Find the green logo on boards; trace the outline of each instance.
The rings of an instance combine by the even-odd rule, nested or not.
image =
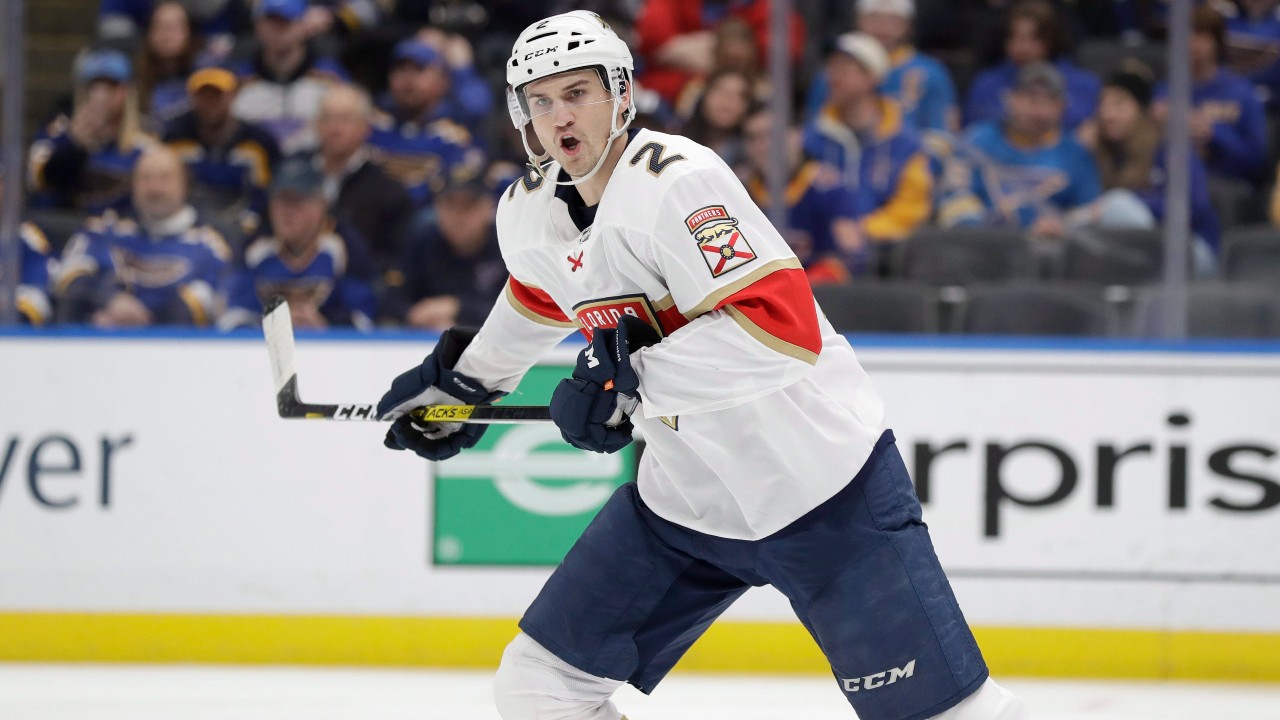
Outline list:
[[[556,565],[614,490],[635,477],[634,444],[615,454],[599,454],[579,450],[566,444],[553,423],[490,426],[478,445],[436,466],[432,558],[437,565]],[[567,375],[571,368],[536,366],[528,373],[510,401],[525,404],[546,403],[559,380]]]

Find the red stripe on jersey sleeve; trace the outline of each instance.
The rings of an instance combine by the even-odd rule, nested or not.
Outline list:
[[[798,268],[785,268],[769,273],[721,302],[715,309],[731,306],[771,337],[816,356],[820,353],[822,341],[812,289],[803,270]]]
[[[512,299],[518,303],[520,307],[539,317],[556,324],[563,324],[569,326],[576,326],[575,322],[568,318],[547,292],[539,288],[521,283],[513,276],[509,276],[509,288]]]

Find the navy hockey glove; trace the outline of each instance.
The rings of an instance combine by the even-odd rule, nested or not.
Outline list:
[[[426,357],[421,365],[402,374],[392,381],[391,387],[377,405],[378,419],[395,419],[383,442],[386,447],[397,450],[409,450],[426,459],[435,461],[447,459],[476,444],[487,428],[486,424],[466,423],[425,423],[409,417],[407,413],[415,408],[431,404],[481,404],[500,398],[504,393],[491,393],[478,381],[452,369],[477,331],[471,328],[455,327],[444,332],[432,353]]]
[[[630,362],[630,354],[639,348],[654,344],[660,339],[650,325],[630,316],[623,316],[616,329],[597,329],[589,346],[580,354],[571,378],[563,379],[554,391],[550,404],[550,413],[566,442],[578,448],[605,453],[614,453],[632,442],[633,424],[624,413],[618,421],[615,416],[621,397],[638,398],[638,378]]]

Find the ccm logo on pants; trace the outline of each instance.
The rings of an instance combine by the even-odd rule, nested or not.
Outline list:
[[[861,690],[871,690],[894,683],[900,679],[912,677],[917,660],[913,659],[901,668],[894,668],[867,676],[855,678],[841,678],[844,691],[849,692],[857,692]]]

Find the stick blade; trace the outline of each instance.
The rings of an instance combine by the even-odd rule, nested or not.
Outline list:
[[[296,370],[294,356],[294,336],[289,305],[283,296],[275,296],[267,303],[263,317],[263,329],[273,376],[274,389],[278,394],[293,381],[296,389]]]

